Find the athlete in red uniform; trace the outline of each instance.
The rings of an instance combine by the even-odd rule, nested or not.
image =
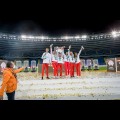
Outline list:
[[[58,74],[58,70],[56,69],[58,69],[57,64],[58,66],[57,55],[54,50],[53,52],[52,49],[53,44],[51,44],[50,47],[51,58],[52,62],[53,72],[54,77],[57,78]]]
[[[81,53],[84,48],[82,45],[81,48],[79,52],[80,53],[75,53],[75,65],[77,76],[81,76],[81,65],[80,58],[79,58]]]
[[[48,72],[49,64],[51,64],[51,54],[49,52],[49,48],[46,48],[46,52],[44,52],[41,58],[43,59],[42,70],[42,81],[44,76],[44,72],[46,69],[46,75],[48,80],[49,78],[50,80]]]

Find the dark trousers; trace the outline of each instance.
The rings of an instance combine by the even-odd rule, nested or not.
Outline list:
[[[13,93],[6,93],[8,98],[8,100],[15,100],[15,91],[11,92]]]

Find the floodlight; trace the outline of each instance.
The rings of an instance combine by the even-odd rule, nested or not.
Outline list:
[[[112,35],[114,38],[118,36],[116,31],[112,31]]]
[[[28,36],[25,35],[21,35],[21,38],[26,38]]]
[[[77,36],[74,38],[78,39],[81,37]]]
[[[85,39],[87,38],[87,35],[83,35],[82,38]]]

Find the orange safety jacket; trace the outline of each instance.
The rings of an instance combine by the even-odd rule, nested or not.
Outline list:
[[[10,68],[6,68],[6,70],[5,68],[3,72],[2,85],[0,87],[0,96],[3,96],[5,90],[7,92],[5,93],[10,93],[16,90],[17,88],[17,80],[15,76],[13,75],[23,70],[25,68],[19,68],[21,69],[14,70]]]

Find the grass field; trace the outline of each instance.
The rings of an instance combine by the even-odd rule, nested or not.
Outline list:
[[[105,66],[101,66],[103,67],[99,67],[99,70],[107,70],[107,67]]]

